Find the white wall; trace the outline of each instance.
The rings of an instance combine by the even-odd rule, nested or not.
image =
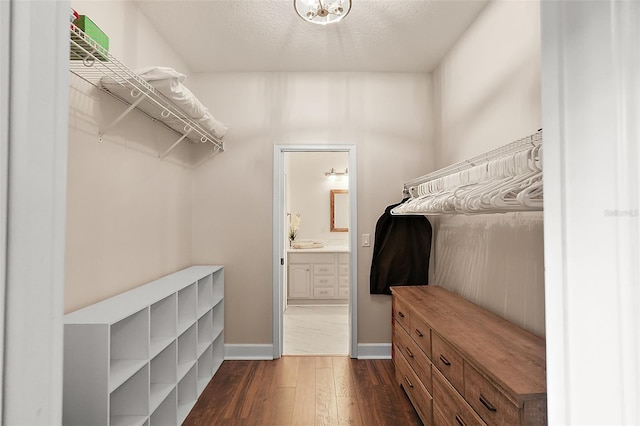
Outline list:
[[[438,121],[437,167],[442,167],[474,156],[534,133],[541,127],[540,72],[540,7],[537,1],[496,1],[488,4],[445,58],[434,74]],[[511,213],[506,215],[450,216],[434,219],[435,237],[432,274],[435,282],[448,288],[539,335],[544,335],[545,325],[544,293],[543,228],[542,213]]]
[[[349,232],[330,232],[330,189],[348,189],[348,177],[344,176],[329,178],[324,174],[332,168],[343,173],[348,166],[348,153],[342,152],[292,152],[285,154],[285,162],[289,162],[289,189],[290,213],[295,214],[300,214],[301,221],[296,240],[314,240],[329,246],[338,246],[349,247]]]
[[[639,425],[640,420],[640,270],[637,265],[640,254],[640,176],[638,170],[640,159],[640,84],[639,79],[640,2],[599,1],[595,2],[542,2],[543,56],[542,61],[544,124],[549,148],[545,153],[545,179],[553,183],[545,189],[545,242],[547,301],[547,361],[549,424],[600,425]]]
[[[150,281],[161,276],[189,266],[191,262],[192,209],[191,204],[192,181],[191,166],[194,162],[187,143],[183,143],[164,160],[157,158],[179,137],[135,111],[107,133],[101,143],[97,138],[98,130],[110,123],[127,107],[72,74],[69,92],[69,121],[65,311],[69,312]],[[90,17],[110,38],[110,52],[131,69],[153,65],[167,65],[189,75],[187,68],[130,1],[87,1],[71,3],[77,11]]]
[[[358,73],[236,73],[226,74],[194,75],[198,95],[220,119],[231,124],[226,140],[226,151],[195,170],[194,193],[193,259],[195,263],[217,263],[225,265],[225,338],[227,343],[270,344],[272,340],[272,239],[273,144],[356,144],[358,175],[349,178],[358,180],[358,232],[373,234],[376,222],[386,206],[401,200],[403,182],[422,173],[432,165],[431,144],[433,126],[429,119],[432,115],[431,78],[426,74]],[[358,249],[358,336],[360,343],[390,343],[390,296],[368,294],[371,252],[371,247]]]

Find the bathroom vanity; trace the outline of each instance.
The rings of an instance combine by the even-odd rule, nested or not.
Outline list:
[[[321,248],[319,249],[290,249],[287,253],[288,275],[287,274],[288,304],[309,304],[320,303],[324,304],[339,303],[347,303],[349,296],[349,249]]]

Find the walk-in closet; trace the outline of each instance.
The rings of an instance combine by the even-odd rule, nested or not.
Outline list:
[[[266,0],[79,0],[37,1],[0,0],[0,339],[2,343],[0,424],[40,425],[395,424],[640,424],[638,245],[640,133],[638,126],[640,3],[615,1],[463,0]]]

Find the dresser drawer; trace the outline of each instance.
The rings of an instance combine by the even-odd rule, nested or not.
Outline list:
[[[338,271],[339,275],[349,276],[349,265],[339,265],[338,267]]]
[[[434,417],[434,424],[437,426],[481,426],[486,424],[477,414],[473,409],[460,395],[443,376],[440,372],[434,369],[432,373],[433,381],[433,388],[434,410],[439,410],[440,413]]]
[[[410,327],[408,331],[413,339],[429,358],[431,359],[432,355],[431,348],[431,330],[429,326],[420,318],[416,314],[410,316]]]
[[[394,296],[393,301],[393,314],[395,321],[401,325],[405,330],[409,330],[410,325],[409,320],[410,312],[408,307],[405,302]]]
[[[403,328],[397,325],[394,325],[393,330],[393,340],[408,363],[421,380],[428,391],[432,392],[431,375],[431,363],[426,355],[409,336]]]
[[[463,358],[448,344],[435,333],[433,333],[431,342],[432,346],[432,357],[433,363],[437,368],[460,393],[464,393],[463,384]]]
[[[514,425],[519,424],[519,408],[498,389],[475,369],[466,362],[464,370],[465,385],[465,397],[468,402],[483,419],[488,425],[504,425],[502,424]]]
[[[433,402],[430,394],[415,374],[402,354],[400,348],[396,345],[394,361],[395,363],[396,378],[397,382],[403,387],[422,421],[426,425],[432,425],[432,420]]]
[[[313,279],[314,287],[334,287],[335,285],[335,277],[333,276],[325,276],[321,275],[317,276],[315,274]]]
[[[314,288],[314,297],[317,298],[333,298],[335,295],[335,289],[330,287],[326,288]]]
[[[315,264],[314,266],[313,264],[313,269],[314,275],[335,275],[335,265],[333,264]]]
[[[340,287],[338,290],[338,297],[344,299],[349,298],[349,288]]]

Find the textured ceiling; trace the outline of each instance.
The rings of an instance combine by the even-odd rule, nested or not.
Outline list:
[[[483,0],[354,0],[350,14],[341,22],[326,27],[305,22],[295,14],[292,0],[171,0],[135,0],[141,10],[183,59],[193,72],[305,71],[427,72],[432,70],[488,2]]]

